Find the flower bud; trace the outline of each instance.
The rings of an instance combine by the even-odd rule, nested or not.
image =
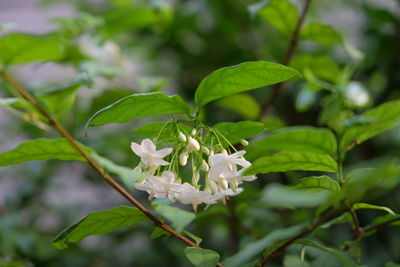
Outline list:
[[[213,194],[217,193],[219,191],[218,188],[217,184],[213,181],[209,180],[208,181],[208,186],[210,189],[212,193]]]
[[[193,185],[197,185],[199,181],[200,177],[200,173],[197,171],[196,170],[193,174],[192,181]]]
[[[180,154],[179,159],[179,164],[182,166],[186,166],[187,162],[189,156],[187,152],[183,152],[185,153]]]
[[[219,187],[223,189],[224,190],[228,189],[228,183],[226,178],[222,175],[220,175],[218,179],[218,183]]]
[[[186,142],[187,140],[186,136],[181,132],[179,132],[179,140],[182,142]]]
[[[200,149],[200,145],[197,140],[191,137],[189,137],[189,147],[190,151],[199,151]]]
[[[207,163],[203,160],[200,168],[201,170],[206,172],[209,171],[209,167]]]
[[[249,144],[250,143],[246,140],[244,139],[240,139],[242,140],[240,141],[243,146],[248,146]]]
[[[210,151],[207,147],[203,146],[201,147],[201,151],[207,155],[211,154],[210,153]]]
[[[197,132],[196,129],[194,129],[191,131],[191,135],[194,136],[195,136]]]

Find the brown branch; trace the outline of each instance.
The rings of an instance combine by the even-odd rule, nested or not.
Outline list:
[[[345,203],[349,210],[353,221],[354,223],[355,229],[355,233],[362,235],[364,230],[363,229],[360,225],[357,215],[351,205],[347,199],[345,202]]]
[[[305,5],[303,9],[299,19],[293,32],[291,36],[290,42],[283,63],[285,65],[289,65],[294,53],[298,43],[300,35],[300,31],[304,22],[306,16],[310,7],[312,0],[306,0]],[[280,92],[283,88],[283,83],[278,83],[273,87],[271,95],[267,99],[262,105],[259,115],[257,120],[260,121],[269,111],[276,100]]]
[[[304,229],[299,233],[291,238],[275,249],[261,261],[258,265],[259,266],[264,266],[269,263],[272,259],[284,252],[286,248],[293,244],[294,242],[312,232],[318,227],[324,223],[329,219],[336,214],[337,210],[331,210],[331,211],[322,216],[315,222],[310,225]]]
[[[177,232],[170,226],[162,222],[157,218],[133,196],[114,180],[111,176],[106,173],[102,167],[98,165],[95,161],[86,151],[82,149],[78,143],[61,124],[57,121],[43,108],[35,97],[26,90],[12,77],[5,71],[0,71],[0,74],[6,82],[10,84],[23,98],[29,102],[48,120],[49,124],[57,130],[61,136],[62,136],[85,158],[90,166],[109,184],[124,197],[135,206],[158,227],[168,232],[175,237],[179,239],[189,246],[194,247],[199,247],[198,245],[183,235]],[[217,266],[223,266],[219,262]]]
[[[385,226],[392,224],[392,223],[400,221],[400,218],[394,218],[394,219],[378,224],[361,228],[362,231],[361,232],[355,231],[352,237],[349,241],[344,248],[345,251],[348,251],[352,246],[354,242],[360,238],[366,233],[376,230],[377,230]]]

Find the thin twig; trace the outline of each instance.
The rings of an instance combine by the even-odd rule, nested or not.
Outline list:
[[[135,206],[158,227],[168,232],[175,237],[179,239],[189,246],[194,247],[199,247],[198,245],[173,229],[168,225],[162,222],[157,218],[133,196],[114,180],[111,176],[106,173],[102,167],[98,165],[92,157],[84,150],[81,147],[78,143],[61,124],[57,121],[43,108],[35,97],[25,89],[5,71],[0,71],[0,74],[6,82],[10,84],[23,98],[29,102],[48,120],[49,124],[57,130],[61,136],[62,136],[85,158],[90,166],[109,184],[124,197]],[[223,266],[219,262],[217,266]]]
[[[347,199],[345,202],[350,212],[353,222],[354,222],[355,230],[356,233],[362,235],[364,230],[363,229],[360,225],[357,215],[351,205]]]
[[[269,263],[272,259],[284,252],[286,248],[293,244],[294,242],[312,232],[318,227],[324,223],[334,215],[335,215],[337,211],[335,210],[331,210],[331,211],[327,213],[322,216],[316,221],[304,229],[299,233],[291,238],[281,245],[275,249],[261,261],[258,265],[259,266],[264,266]]]
[[[352,247],[354,242],[360,238],[366,233],[376,230],[377,230],[385,226],[392,224],[392,223],[400,221],[400,218],[394,218],[394,219],[378,224],[361,228],[361,231],[355,231],[352,237],[349,241],[344,248],[345,251],[347,251]]]
[[[301,29],[305,18],[307,14],[312,1],[313,0],[306,0],[305,5],[302,12],[300,17],[292,34],[291,37],[287,52],[284,59],[283,64],[285,65],[289,65],[294,53],[298,43]],[[269,98],[262,104],[260,112],[257,120],[260,120],[268,113],[283,87],[283,83],[278,83],[273,87],[272,92]]]

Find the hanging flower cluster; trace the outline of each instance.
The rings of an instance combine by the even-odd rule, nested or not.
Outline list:
[[[140,144],[132,142],[131,147],[134,153],[140,157],[141,161],[135,170],[144,174],[142,179],[134,185],[139,190],[146,191],[149,195],[149,199],[158,198],[168,198],[172,201],[178,201],[184,204],[192,204],[193,209],[197,210],[198,205],[204,203],[208,205],[217,203],[218,200],[223,200],[224,204],[227,197],[236,195],[244,190],[238,186],[245,181],[251,181],[257,178],[254,176],[247,176],[243,175],[244,171],[251,166],[251,163],[244,158],[245,151],[238,151],[231,154],[224,148],[224,144],[231,148],[232,150],[236,151],[223,135],[210,128],[208,132],[216,136],[211,139],[208,133],[205,138],[203,129],[199,131],[194,129],[190,134],[186,134],[178,129],[174,141],[170,143],[174,148],[165,148],[158,151],[152,139],[143,139]],[[191,179],[186,179],[180,176],[180,169],[185,166],[191,167]],[[219,140],[225,139],[224,143]],[[214,140],[218,141],[213,145]],[[244,139],[243,143],[248,143]],[[157,142],[158,137],[154,139]]]

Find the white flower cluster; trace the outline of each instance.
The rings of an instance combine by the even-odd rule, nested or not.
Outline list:
[[[145,174],[143,179],[134,185],[137,189],[148,192],[150,200],[154,198],[168,198],[173,201],[178,201],[184,204],[191,204],[196,211],[199,204],[204,203],[208,205],[217,203],[218,200],[225,201],[226,197],[236,195],[244,190],[238,186],[244,181],[251,181],[257,178],[254,176],[244,176],[243,173],[252,164],[243,158],[245,151],[239,151],[229,155],[226,150],[221,148],[219,153],[215,153],[214,149],[210,149],[205,146],[201,146],[196,137],[184,134],[179,132],[177,139],[179,139],[180,149],[173,150],[172,148],[168,148],[157,150],[155,144],[149,139],[142,140],[140,145],[136,143],[132,142],[131,147],[134,153],[140,157],[141,161],[135,169]],[[185,182],[183,184],[176,166],[186,166],[191,157],[192,179],[191,183]],[[171,163],[163,159],[167,157],[171,159]],[[203,173],[204,181],[200,180],[201,172]]]

